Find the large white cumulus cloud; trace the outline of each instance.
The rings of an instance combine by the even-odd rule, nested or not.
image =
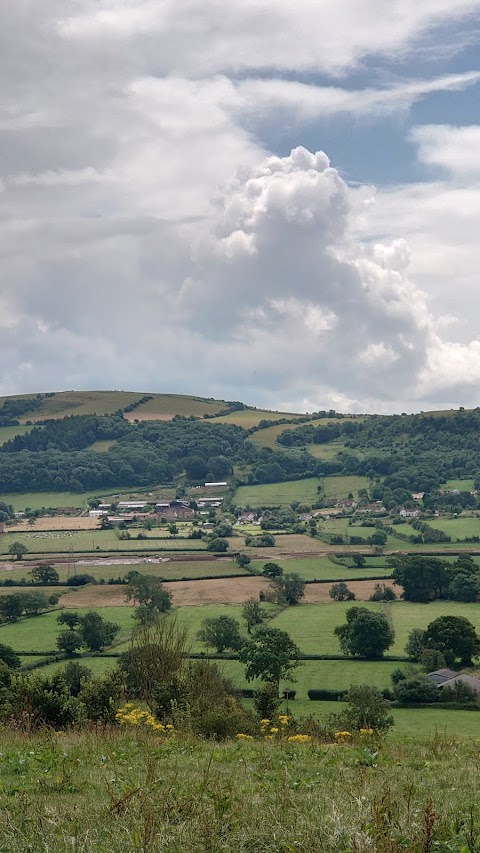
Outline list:
[[[476,84],[480,74],[465,72],[362,89],[342,88],[342,74],[370,55],[404,55],[444,20],[461,20],[480,0],[426,0],[421,4],[403,0],[272,0],[267,2],[200,0],[81,0],[69,5],[59,0],[18,0],[5,8],[0,35],[0,71],[4,90],[0,102],[0,392],[107,386],[203,393],[280,407],[376,409],[419,408],[429,403],[475,402],[475,383],[480,378],[479,347],[474,330],[449,340],[451,328],[442,316],[448,287],[437,303],[436,275],[443,281],[437,243],[425,227],[434,207],[436,235],[442,233],[442,199],[450,217],[444,232],[465,234],[452,193],[471,194],[469,211],[480,199],[475,186],[478,130],[420,127],[410,136],[423,163],[451,171],[448,181],[376,193],[370,188],[350,188],[325,154],[298,146],[287,156],[274,156],[261,139],[262,124],[284,121],[298,127],[318,116],[386,114],[407,108],[433,91],[454,91]],[[332,78],[329,86],[293,79],[299,70],[320,70]],[[467,151],[461,184],[451,184],[458,145]],[[476,236],[468,236],[467,256],[474,258]]]

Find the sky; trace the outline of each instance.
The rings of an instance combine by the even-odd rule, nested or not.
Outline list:
[[[243,401],[256,406],[290,411],[409,412],[480,404],[480,40],[480,0],[195,0],[19,0],[4,5],[0,36],[0,394],[77,389],[118,389],[180,393]]]

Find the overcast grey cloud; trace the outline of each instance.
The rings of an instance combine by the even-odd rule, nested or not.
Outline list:
[[[480,345],[472,307],[480,253],[475,222],[480,211],[479,125],[409,122],[411,110],[433,94],[474,92],[480,78],[478,68],[445,71],[436,63],[428,75],[415,73],[413,57],[427,49],[439,56],[468,43],[469,15],[480,10],[479,2],[350,0],[238,2],[143,0],[78,0],[74,2],[19,0],[5,8],[1,33],[0,164],[0,392],[7,393],[68,388],[117,387],[213,395],[277,407],[394,411],[452,404],[476,404],[480,370]],[[377,188],[348,183],[331,149],[324,154],[320,129],[317,151],[301,145],[303,128],[344,116],[362,122],[395,121],[423,177]],[[299,139],[292,151],[276,151],[272,140],[284,125]],[[411,74],[399,76],[388,64],[412,58]],[[377,58],[382,68],[365,82],[365,64]]]

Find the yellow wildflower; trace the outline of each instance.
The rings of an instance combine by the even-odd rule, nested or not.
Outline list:
[[[311,736],[306,734],[295,734],[297,735],[292,735],[287,738],[287,741],[291,743],[310,743],[312,740]]]
[[[270,729],[270,733],[273,734],[277,734],[279,731],[278,727],[271,727]]]
[[[367,728],[369,729],[360,729],[359,734],[360,732],[360,737],[364,737],[371,736],[374,734],[374,730],[371,728]]]
[[[289,719],[290,718],[286,715],[279,715],[278,720],[280,724],[280,725],[284,726],[288,725]]]
[[[352,736],[350,732],[346,731],[340,731],[335,733],[335,737],[338,741],[342,742],[347,740],[351,738]]]
[[[244,740],[249,741],[253,740],[253,736],[243,733],[239,733],[236,735],[236,739],[240,740]]]

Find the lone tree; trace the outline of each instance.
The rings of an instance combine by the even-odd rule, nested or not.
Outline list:
[[[137,572],[132,572],[127,575],[128,581],[126,592],[126,596],[127,600],[132,601],[137,605],[142,617],[140,621],[146,621],[143,617],[157,613],[161,613],[166,612],[171,609],[172,597],[170,593],[164,589],[163,584],[161,579],[155,576],[142,574]]]
[[[34,567],[30,572],[33,582],[46,585],[60,582],[59,581],[59,573],[55,568],[48,564],[40,564]]]
[[[246,665],[245,672],[247,681],[251,681],[257,678],[275,685],[278,690],[280,680],[291,676],[292,671],[299,666],[300,650],[291,639],[288,633],[279,629],[262,626],[256,631],[251,640],[242,647],[239,654],[239,660]]]
[[[363,607],[353,607],[346,611],[346,624],[336,627],[333,632],[338,637],[342,651],[346,654],[357,655],[369,659],[381,658],[383,654],[393,643],[395,636],[394,631],[385,615],[373,612]]]
[[[472,664],[472,658],[480,653],[480,639],[477,634],[474,626],[467,618],[460,616],[443,616],[436,619],[428,625],[425,634],[425,644],[427,648],[439,650],[443,654],[447,664],[452,664],[459,658],[461,665],[468,666]]]
[[[257,599],[251,598],[244,602],[242,609],[242,615],[247,625],[247,632],[250,634],[253,627],[262,623],[265,616],[265,612]]]
[[[67,657],[75,655],[78,649],[82,647],[83,643],[82,639],[78,633],[74,630],[64,630],[56,637],[56,644],[58,649],[66,654]]]
[[[305,595],[305,582],[301,576],[296,573],[287,573],[273,580],[271,586],[279,601],[287,603],[289,605],[297,605]]]
[[[15,542],[10,545],[8,549],[8,553],[16,558],[17,560],[21,560],[26,553],[28,553],[28,548],[23,543]]]
[[[229,544],[227,540],[221,537],[216,537],[211,540],[207,546],[207,550],[211,552],[222,553],[226,552],[229,548]]]
[[[64,611],[58,615],[56,620],[58,624],[62,625],[66,625],[72,632],[80,621],[80,615],[75,611]]]
[[[407,642],[405,646],[405,652],[412,661],[418,662],[425,647],[425,631],[418,628],[413,628],[409,633]]]
[[[111,622],[104,620],[96,611],[89,611],[85,615],[80,617],[78,632],[82,640],[82,644],[88,649],[93,652],[98,651],[102,651],[105,646],[110,646],[120,629],[120,626]]]
[[[329,593],[330,598],[336,601],[348,601],[355,600],[356,597],[354,592],[350,590],[345,582],[340,582],[335,584],[330,588]]]
[[[262,574],[266,577],[272,579],[272,580],[283,575],[283,570],[281,566],[273,562],[269,562],[263,565]]]
[[[223,653],[226,649],[237,651],[242,647],[244,641],[240,633],[240,625],[238,621],[231,617],[224,615],[203,620],[202,627],[198,633],[198,637],[206,646],[213,646],[219,654]]]

